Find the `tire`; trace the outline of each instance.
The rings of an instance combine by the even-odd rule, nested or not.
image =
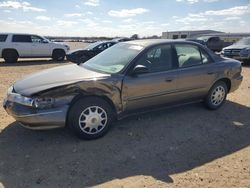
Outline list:
[[[59,50],[54,50],[52,55],[52,59],[55,61],[63,61],[65,59],[65,55],[66,55],[64,50],[60,50],[58,49]]]
[[[219,81],[215,83],[209,91],[209,92],[205,99],[205,104],[207,108],[211,110],[215,110],[221,107],[224,103],[226,99],[228,91],[228,88],[226,83],[222,81]]]
[[[246,59],[248,60],[243,60],[243,65],[250,65],[250,59]]]
[[[17,63],[18,59],[18,53],[14,50],[5,50],[3,53],[3,57],[6,63]]]
[[[114,113],[109,103],[104,100],[97,97],[88,97],[86,98],[82,98],[76,101],[71,108],[68,115],[68,119],[67,124],[80,139],[89,140],[96,139],[101,137],[105,135],[111,127],[111,124],[114,118]],[[92,113],[91,115],[89,114]]]

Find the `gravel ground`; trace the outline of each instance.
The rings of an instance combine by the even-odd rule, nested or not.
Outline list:
[[[144,187],[213,187],[226,188],[233,187],[250,188],[250,79],[250,67],[245,66],[243,70],[244,80],[239,90],[229,95],[228,100],[222,108],[217,111],[208,111],[200,104],[194,104],[128,118],[115,123],[110,132],[103,138],[92,141],[80,141],[66,129],[61,129],[46,131],[32,131],[21,127],[0,107],[0,187],[11,188],[61,187],[87,187],[91,186],[102,187],[133,187],[137,188]],[[10,65],[0,63],[0,102],[2,102],[8,87],[15,81],[28,74],[47,68],[67,64],[67,62],[57,63],[47,60],[39,61],[25,61]]]

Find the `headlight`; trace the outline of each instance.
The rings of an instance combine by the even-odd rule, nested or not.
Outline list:
[[[70,49],[71,48],[67,45],[64,45],[66,48],[68,52]]]
[[[21,104],[27,106],[32,106],[33,104],[33,99],[28,97],[25,97],[19,94],[15,93],[9,93],[7,96],[7,100],[13,102]]]
[[[250,53],[250,48],[246,48],[242,50],[243,52]]]
[[[55,101],[55,99],[51,98],[35,98],[33,102],[33,106],[37,108],[48,108],[52,107]]]
[[[242,55],[246,55],[250,54],[250,48],[245,48],[241,50],[240,53]]]
[[[9,87],[7,91],[7,95],[11,94],[13,91],[13,86],[12,86],[10,87]]]

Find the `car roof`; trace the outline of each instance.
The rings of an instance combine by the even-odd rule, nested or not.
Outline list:
[[[197,45],[197,43],[192,41],[188,41],[181,39],[182,40],[172,39],[145,39],[143,40],[136,40],[125,42],[125,43],[129,44],[138,45],[140,46],[147,47],[160,44],[173,43],[180,43],[193,44]]]

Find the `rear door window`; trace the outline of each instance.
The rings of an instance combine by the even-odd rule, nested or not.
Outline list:
[[[31,36],[29,35],[13,35],[12,42],[18,42],[27,43],[31,43],[32,41],[31,40]]]
[[[114,45],[116,43],[109,42],[111,43],[107,43],[108,48]]]
[[[94,48],[101,51],[103,51],[108,48],[108,47],[107,43],[103,43]]]
[[[8,35],[0,35],[0,42],[5,42],[7,38]]]
[[[203,50],[201,48],[200,53],[201,51],[202,63],[205,64],[212,63],[213,61],[209,55]]]
[[[103,44],[100,44],[93,49],[95,50],[102,50],[103,48]]]
[[[203,60],[202,59],[201,54],[198,47],[193,45],[181,44],[176,44],[175,47],[178,59],[180,69],[181,68],[195,66],[203,64]]]

